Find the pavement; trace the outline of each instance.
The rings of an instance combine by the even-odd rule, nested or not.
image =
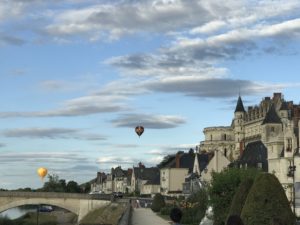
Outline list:
[[[165,220],[158,216],[149,208],[134,208],[133,211],[132,215],[132,219],[131,224],[134,225],[172,225],[172,222],[170,221]]]

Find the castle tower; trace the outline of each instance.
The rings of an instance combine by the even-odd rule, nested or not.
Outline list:
[[[262,123],[262,130],[263,128],[262,136],[262,140],[268,150],[268,159],[278,158],[282,151],[284,142],[283,141],[283,125],[281,119],[278,115],[276,111],[275,106],[276,105],[272,104],[265,117]]]
[[[234,131],[235,145],[234,156],[232,156],[236,159],[239,157],[242,152],[244,148],[244,139],[245,135],[244,124],[245,111],[241,97],[242,96],[239,96],[234,114]]]
[[[289,112],[290,110],[287,102],[283,101],[280,108],[280,112],[281,120],[283,125],[284,141],[284,150],[282,155],[285,157],[292,157],[295,150],[296,149],[298,148],[298,144],[297,135],[295,135],[295,127],[293,122],[290,118]]]

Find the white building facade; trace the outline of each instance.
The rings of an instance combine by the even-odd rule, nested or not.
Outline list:
[[[294,104],[293,101],[286,101],[283,97],[281,93],[274,93],[272,97],[265,97],[258,105],[250,106],[245,110],[241,97],[239,96],[231,125],[226,127],[218,126],[204,128],[205,139],[198,147],[199,151],[213,152],[216,151],[221,152],[228,160],[232,162],[243,157],[244,150],[249,146],[260,146],[253,143],[261,143],[267,150],[266,163],[267,161],[267,171],[276,175],[283,186],[290,201],[291,205],[295,204],[294,200],[297,195],[297,187],[300,186],[300,164],[299,147],[300,105]],[[296,185],[296,194],[294,197],[293,186],[294,182]],[[261,167],[259,161],[256,167]]]

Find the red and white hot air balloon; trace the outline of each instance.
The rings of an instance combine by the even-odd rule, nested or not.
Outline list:
[[[135,129],[135,131],[139,137],[143,134],[144,130],[144,127],[142,126],[137,126]]]

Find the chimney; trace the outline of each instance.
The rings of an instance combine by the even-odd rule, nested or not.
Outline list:
[[[131,175],[133,171],[133,169],[132,168],[128,168],[128,174]]]
[[[176,162],[175,166],[176,164],[176,168],[180,168],[180,153],[177,153],[175,157],[175,164]]]
[[[141,162],[139,162],[138,167],[141,169],[145,168],[144,164]]]
[[[275,100],[280,99],[281,99],[281,93],[273,93],[273,100],[277,99]]]

